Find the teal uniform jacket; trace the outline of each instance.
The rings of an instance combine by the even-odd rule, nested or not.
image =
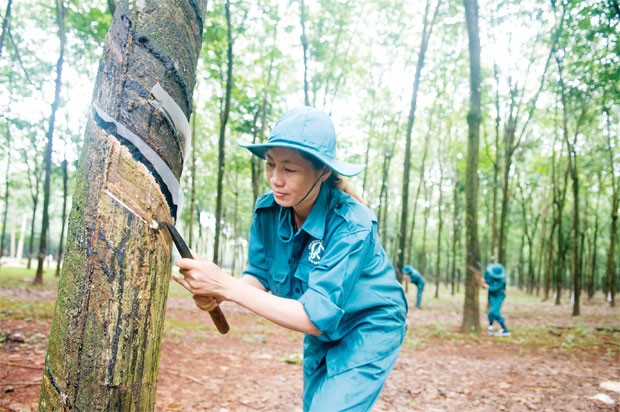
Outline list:
[[[419,289],[420,287],[423,289],[425,285],[425,281],[418,270],[409,265],[406,265],[403,269],[403,273],[405,273],[409,275],[412,283],[414,283]]]
[[[497,263],[487,265],[484,277],[488,287],[488,292],[489,310],[488,315],[489,319],[489,323],[493,324],[493,321],[498,321],[504,328],[504,320],[501,314],[501,307],[506,295],[506,279],[504,266],[498,263]]]
[[[405,265],[402,272],[410,276],[411,283],[415,284],[417,289],[416,302],[416,308],[421,308],[422,297],[425,286],[425,282],[424,279],[418,270],[413,267],[409,265]]]
[[[357,382],[356,387],[335,387],[341,396],[349,391],[370,391],[375,388],[374,401],[395,362],[406,332],[407,301],[403,289],[397,280],[393,266],[379,242],[376,219],[370,210],[342,191],[323,185],[310,213],[300,230],[295,233],[292,224],[292,210],[278,205],[270,191],[257,200],[250,234],[248,264],[243,274],[257,278],[267,290],[280,297],[295,299],[301,302],[311,321],[323,333],[319,336],[306,335],[304,341],[304,407],[318,410],[311,390],[307,389],[309,381],[316,382],[315,372],[324,374],[326,380],[339,374],[392,356],[384,378],[376,379],[365,376],[366,382]],[[338,399],[324,400],[325,404],[333,402],[331,407],[338,407]],[[339,394],[323,394],[324,399]]]

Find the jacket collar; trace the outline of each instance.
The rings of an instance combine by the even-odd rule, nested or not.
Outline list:
[[[322,184],[320,191],[310,212],[304,223],[300,229],[304,231],[314,238],[322,240],[325,232],[325,224],[331,196],[331,189],[327,184]],[[269,204],[278,207],[277,218],[277,232],[281,240],[286,241],[292,240],[295,235],[292,222],[292,208],[283,208],[278,206],[270,195],[272,202]],[[265,208],[268,205],[260,205]]]
[[[327,214],[330,206],[331,194],[332,188],[326,184],[322,183],[320,191],[312,208],[310,213],[301,228],[314,238],[322,240],[324,236],[326,219],[327,219]]]

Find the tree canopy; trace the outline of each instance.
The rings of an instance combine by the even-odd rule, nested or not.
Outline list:
[[[396,264],[399,251],[399,232],[404,234],[405,259],[440,286],[462,281],[466,263],[464,230],[469,96],[469,53],[463,1],[429,1],[431,12],[437,6],[437,17],[420,72],[409,159],[404,159],[408,118],[424,28],[425,2],[372,0],[230,1],[230,32],[227,26],[225,1],[215,0],[208,4],[194,96],[192,164],[186,163],[182,180],[186,202],[177,224],[203,256],[212,256],[214,243],[220,126],[225,125],[225,172],[223,176],[220,262],[235,273],[240,273],[255,196],[268,188],[257,162],[235,142],[265,139],[272,124],[288,108],[308,101],[332,115],[339,137],[338,157],[368,166],[365,172],[351,181],[379,218],[382,243]],[[481,267],[495,257],[508,267],[509,282],[547,299],[561,299],[563,290],[578,291],[576,278],[588,293],[616,294],[619,273],[617,227],[620,184],[620,12],[616,1],[600,0],[504,1],[479,1],[480,61],[480,118],[478,216]],[[8,2],[2,13],[2,45],[0,51],[0,161],[3,222],[2,256],[14,257],[21,241],[25,257],[37,250],[42,225],[44,152],[60,46],[55,6],[40,0]],[[52,156],[48,251],[56,256],[62,227],[62,162],[68,161],[70,193],[104,38],[113,17],[105,0],[65,0],[65,53]],[[220,121],[226,102],[229,32],[233,55],[228,122]],[[403,185],[408,188],[407,219],[402,219]],[[404,172],[406,160],[411,164],[407,182]]]

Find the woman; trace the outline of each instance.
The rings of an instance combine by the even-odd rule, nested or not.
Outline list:
[[[175,280],[192,293],[200,309],[211,310],[220,300],[232,301],[281,326],[304,333],[304,388],[303,403],[305,411],[366,411],[373,405],[395,363],[406,332],[407,304],[403,289],[396,279],[394,270],[377,237],[377,221],[370,211],[347,192],[339,175],[352,176],[361,172],[364,167],[335,160],[336,134],[331,120],[324,112],[308,107],[298,107],[284,114],[276,124],[267,142],[263,144],[239,144],[266,161],[266,173],[271,190],[256,201],[249,241],[248,263],[242,278],[234,278],[212,263],[203,260],[179,259],[177,264],[183,277],[175,276]]]
[[[416,301],[415,306],[417,309],[421,309],[422,298],[425,286],[425,280],[417,269],[409,265],[405,265],[402,270],[402,273],[408,275],[410,282],[415,284],[417,289]]]
[[[501,308],[506,296],[506,279],[504,266],[499,263],[491,263],[487,265],[482,286],[488,289],[488,319],[489,323],[488,330],[488,334],[500,337],[512,336],[506,325],[504,318],[501,313]],[[496,332],[493,325],[496,320],[501,328]]]

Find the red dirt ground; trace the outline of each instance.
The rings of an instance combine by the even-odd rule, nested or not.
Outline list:
[[[425,310],[411,310],[408,316],[409,334],[395,368],[373,410],[378,411],[482,411],[620,411],[620,393],[602,387],[601,383],[608,381],[620,385],[620,312],[599,303],[583,303],[581,316],[573,319],[569,305],[556,306],[551,303],[510,303],[510,293],[503,312],[514,332],[511,338],[497,338],[484,335],[468,338],[457,333],[461,318],[459,301],[449,304],[426,297]],[[192,298],[169,298],[159,371],[156,411],[301,411],[302,372],[300,364],[302,335],[275,326],[228,302],[221,305],[233,329],[226,335],[218,335],[207,314],[194,307]],[[0,345],[0,411],[36,411],[50,319],[16,319],[9,313],[0,313],[0,333],[6,337]],[[55,293],[28,288],[2,288],[0,299],[23,298],[52,301]],[[542,329],[546,344],[537,344],[531,328]],[[179,326],[199,320],[205,325],[193,329]],[[615,403],[610,405],[593,398],[598,395]],[[590,339],[584,347],[579,340]]]

